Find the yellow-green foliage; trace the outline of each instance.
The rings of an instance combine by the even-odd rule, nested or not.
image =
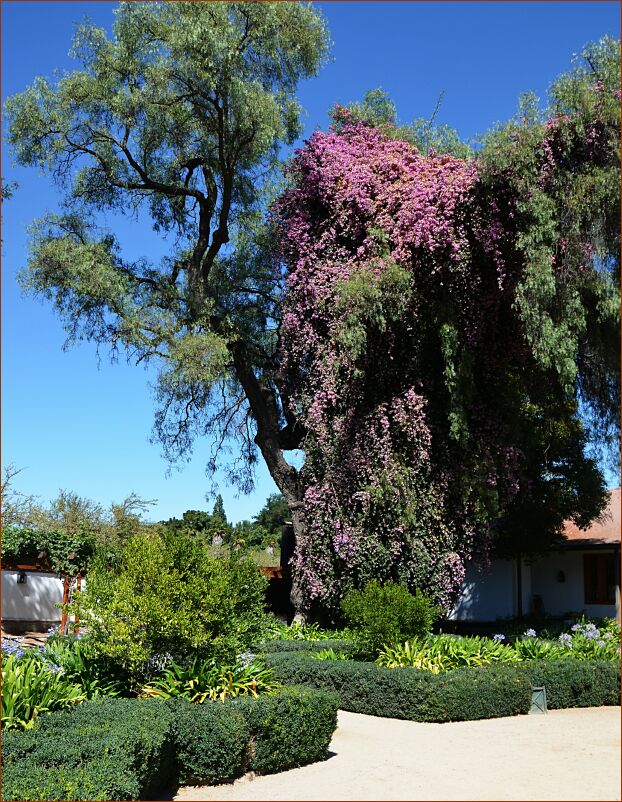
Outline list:
[[[92,568],[85,593],[80,595],[73,608],[89,629],[91,639],[100,653],[134,674],[146,660],[155,655],[169,653],[174,657],[191,654],[228,660],[259,638],[263,619],[265,580],[251,561],[232,558],[227,560],[211,558],[204,545],[189,536],[148,533],[130,539],[118,564],[109,567],[104,555],[99,555]]]

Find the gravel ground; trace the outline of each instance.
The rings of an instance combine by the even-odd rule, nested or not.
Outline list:
[[[173,798],[185,802],[200,800],[521,800],[620,800],[620,709],[611,707],[551,711],[544,715],[534,715],[445,724],[430,724],[380,718],[340,711],[338,726],[330,746],[330,756],[326,761],[274,775],[255,777],[249,775],[229,785],[181,788]]]

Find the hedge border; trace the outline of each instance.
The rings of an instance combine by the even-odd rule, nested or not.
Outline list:
[[[41,715],[33,730],[5,733],[2,741],[3,763],[2,800],[123,800],[148,799],[179,780],[214,784],[230,781],[250,769],[258,773],[270,773],[324,759],[337,722],[337,695],[304,687],[283,689],[271,695],[194,705],[185,700],[167,700],[105,699],[86,702],[72,710]]]
[[[532,687],[543,685],[547,688],[547,704],[550,709],[592,706],[615,705],[620,703],[620,665],[612,661],[585,661],[569,658],[561,660],[533,661],[516,664],[496,664],[475,668],[464,668],[437,674],[412,668],[389,669],[372,663],[351,660],[317,661],[308,653],[267,654],[265,659],[279,680],[287,684],[294,683],[336,691],[344,710],[372,715],[438,723],[505,716],[527,713],[530,707]]]

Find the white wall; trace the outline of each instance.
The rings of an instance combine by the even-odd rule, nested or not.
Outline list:
[[[467,563],[465,581],[460,599],[448,617],[451,620],[468,621],[493,621],[501,617],[510,617],[514,615],[515,578],[515,568],[513,562],[504,560],[497,560],[492,563],[489,569],[482,571],[472,563]],[[523,571],[523,584],[525,584],[525,571]]]
[[[63,582],[57,575],[49,573],[26,572],[26,582],[22,584],[17,584],[18,571],[2,570],[2,620],[7,622],[14,621],[28,621],[61,622],[61,610],[53,606],[57,603],[62,603],[63,593]]]
[[[586,616],[597,617],[613,617],[617,614],[615,605],[585,605],[584,598],[583,557],[586,552],[582,551],[565,551],[552,553],[539,559],[531,566],[532,578],[532,593],[541,596],[545,613],[556,615],[561,615],[567,612],[585,612]],[[560,571],[565,573],[565,582],[559,582],[557,577]]]

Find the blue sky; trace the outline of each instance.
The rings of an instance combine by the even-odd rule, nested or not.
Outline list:
[[[3,147],[3,178],[20,184],[15,197],[3,206],[2,261],[2,461],[25,469],[15,482],[18,488],[48,501],[63,487],[107,505],[134,491],[144,498],[159,499],[150,517],[156,520],[181,515],[185,509],[210,509],[212,502],[204,499],[210,483],[204,472],[211,443],[198,442],[191,462],[169,476],[159,445],[150,443],[154,407],[150,387],[153,377],[148,371],[121,362],[112,366],[103,352],[99,366],[94,346],[87,343],[63,352],[64,334],[60,323],[42,302],[22,296],[14,277],[27,258],[27,227],[32,219],[58,207],[59,197],[49,178],[12,166],[9,152]],[[303,83],[298,95],[305,109],[305,136],[327,124],[327,110],[335,103],[361,99],[366,90],[380,86],[394,98],[402,121],[431,114],[441,90],[444,94],[438,120],[456,127],[463,137],[472,137],[514,114],[520,92],[532,89],[543,98],[552,79],[571,66],[571,57],[586,43],[606,35],[619,36],[619,5],[615,2],[468,2],[356,3],[326,2],[319,4],[329,24],[333,42],[332,59],[317,79]],[[55,69],[68,70],[75,64],[67,57],[74,23],[86,17],[110,30],[114,2],[10,2],[2,3],[2,98],[26,88],[36,75],[51,76]],[[236,491],[221,484],[227,515],[234,521],[253,516],[276,488],[263,465],[258,471],[256,491],[248,497],[236,497]],[[156,255],[163,248],[149,228],[139,223],[111,220],[135,255]],[[610,485],[619,482],[608,474]]]

